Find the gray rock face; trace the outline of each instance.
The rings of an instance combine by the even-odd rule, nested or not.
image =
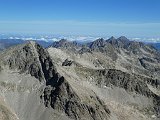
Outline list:
[[[43,99],[46,106],[47,107],[51,106],[52,108],[57,110],[60,112],[65,112],[70,118],[75,119],[88,119],[99,120],[103,118],[107,119],[110,112],[101,100],[100,101],[98,97],[92,98],[96,101],[95,105],[92,106],[86,103],[82,103],[81,100],[68,83],[63,77],[61,77],[56,84],[52,84],[47,86],[44,91],[44,94],[40,97]]]
[[[157,67],[151,64],[157,63],[158,62],[153,59],[144,57],[142,58],[139,59],[139,60],[142,66],[146,69],[150,71],[155,72],[160,71],[160,69],[157,65]]]
[[[160,85],[160,84],[157,83],[157,80],[148,79],[141,76],[133,75],[133,76],[124,72],[117,70],[112,69],[107,72],[106,77],[105,84],[108,85],[109,85],[109,83],[118,87],[121,87],[125,89],[130,92],[133,92],[134,91],[138,93],[146,96],[149,97],[153,96],[154,98],[154,94],[148,89],[150,88],[148,88],[146,83],[153,83],[154,86],[156,86]]]
[[[62,66],[71,66],[73,62],[73,61],[66,59],[62,64]]]
[[[111,69],[108,70],[98,70],[97,72],[98,76],[102,76],[100,77],[98,77],[96,82],[97,82],[98,85],[103,86],[105,85],[106,86],[110,87],[112,85],[120,88],[124,88],[125,90],[129,92],[133,92],[137,94],[138,94],[151,98],[153,98],[154,102],[154,108],[153,106],[154,111],[158,117],[160,113],[160,96],[159,96],[154,93],[148,88],[147,84],[151,85],[158,89],[159,87],[160,89],[160,81],[156,79],[156,80],[133,74],[133,75],[123,72],[119,70]]]
[[[39,58],[42,55],[38,55],[40,54],[35,50],[36,44],[34,47],[34,43],[29,43],[23,46],[19,46],[19,48],[12,51],[12,54],[9,56],[4,61],[3,60],[4,64],[9,65],[10,69],[16,69],[16,68],[20,70],[21,74],[22,73],[26,72],[37,78],[41,81],[44,80],[44,77]]]

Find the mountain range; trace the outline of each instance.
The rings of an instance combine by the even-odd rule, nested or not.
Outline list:
[[[82,43],[68,41],[65,39],[51,43],[43,47],[44,43],[39,44],[34,41],[25,41],[17,40],[13,41],[15,44],[1,40],[1,49],[3,49],[0,53],[0,119],[5,120],[54,120],[52,119],[61,120],[160,120],[160,53],[154,46],[140,42],[135,41],[131,41],[124,36],[117,38],[112,37],[106,40],[101,38],[94,41],[82,44]]]
[[[4,38],[6,39],[2,38],[4,39],[0,39],[0,50],[2,50],[11,46],[24,43],[28,41],[29,41],[29,40],[22,38],[24,39],[17,38],[19,39],[14,38],[16,39]],[[55,42],[52,40],[47,40],[47,42],[45,38],[45,40],[42,39],[41,41],[40,39],[36,40],[32,39],[32,41],[35,41],[39,44],[45,48],[50,46],[52,43],[54,44],[58,43],[57,38],[54,40],[56,40]],[[94,38],[92,37],[86,38],[88,37],[84,38],[83,37],[81,38],[72,38],[72,41],[75,43],[82,44],[86,44],[93,41]],[[149,44],[153,46],[158,50],[160,49],[160,43],[158,42],[149,42],[151,43],[147,43],[145,44]],[[69,41],[70,40],[64,39],[59,39],[61,40],[65,40]],[[83,39],[84,40],[79,40],[79,39]]]

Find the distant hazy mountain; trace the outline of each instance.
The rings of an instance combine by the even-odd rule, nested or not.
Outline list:
[[[25,41],[18,39],[0,39],[0,49],[2,50],[14,45],[21,44],[25,42]]]
[[[15,45],[22,44],[27,42],[27,40],[17,39],[0,39],[0,50],[2,50],[10,47]],[[36,42],[45,48],[51,45],[52,43],[52,41],[46,41],[48,42],[41,40],[36,40]]]
[[[35,42],[39,44],[43,47],[45,48],[49,46],[54,42],[52,41],[47,41],[39,40],[35,40]]]
[[[160,50],[160,43],[153,43],[153,46],[159,50]]]

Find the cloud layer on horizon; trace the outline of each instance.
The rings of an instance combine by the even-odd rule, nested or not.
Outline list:
[[[81,21],[68,20],[64,21],[0,21],[0,27],[1,25],[0,32],[21,33],[50,33],[59,34],[72,35],[70,34],[77,35],[97,35],[120,36],[122,35],[130,37],[134,37],[138,36],[143,37],[160,37],[160,23],[121,23],[101,22],[97,22]]]

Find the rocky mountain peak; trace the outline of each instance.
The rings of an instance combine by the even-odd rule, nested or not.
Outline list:
[[[117,39],[113,36],[112,36],[107,40],[110,41],[115,40]]]
[[[2,53],[3,57],[2,62],[3,60],[4,65],[8,65],[10,69],[18,69],[20,73],[28,73],[32,75],[30,76],[33,76],[41,81],[45,82],[51,77],[49,76],[53,76],[52,72],[53,68],[55,72],[56,70],[52,62],[48,52],[42,47],[40,45],[33,41],[28,41],[27,43],[20,45],[14,47],[7,50]]]
[[[112,45],[117,45],[118,43],[117,39],[116,38],[112,36],[112,37],[105,41],[111,44]]]
[[[89,48],[94,49],[99,49],[97,48],[101,47],[105,46],[106,43],[104,39],[102,38],[100,38],[90,43]]]
[[[112,37],[107,40],[107,42],[108,42],[115,47],[120,47],[124,48],[125,47],[130,43],[129,39],[124,36],[122,36],[116,39],[112,36]]]
[[[130,40],[128,38],[124,36],[121,36],[117,39],[120,40]]]
[[[75,49],[79,47],[77,43],[78,42],[72,41],[74,42],[70,41],[69,41],[65,39],[61,39],[60,41],[52,42],[54,43],[50,46],[57,48],[71,49]]]

